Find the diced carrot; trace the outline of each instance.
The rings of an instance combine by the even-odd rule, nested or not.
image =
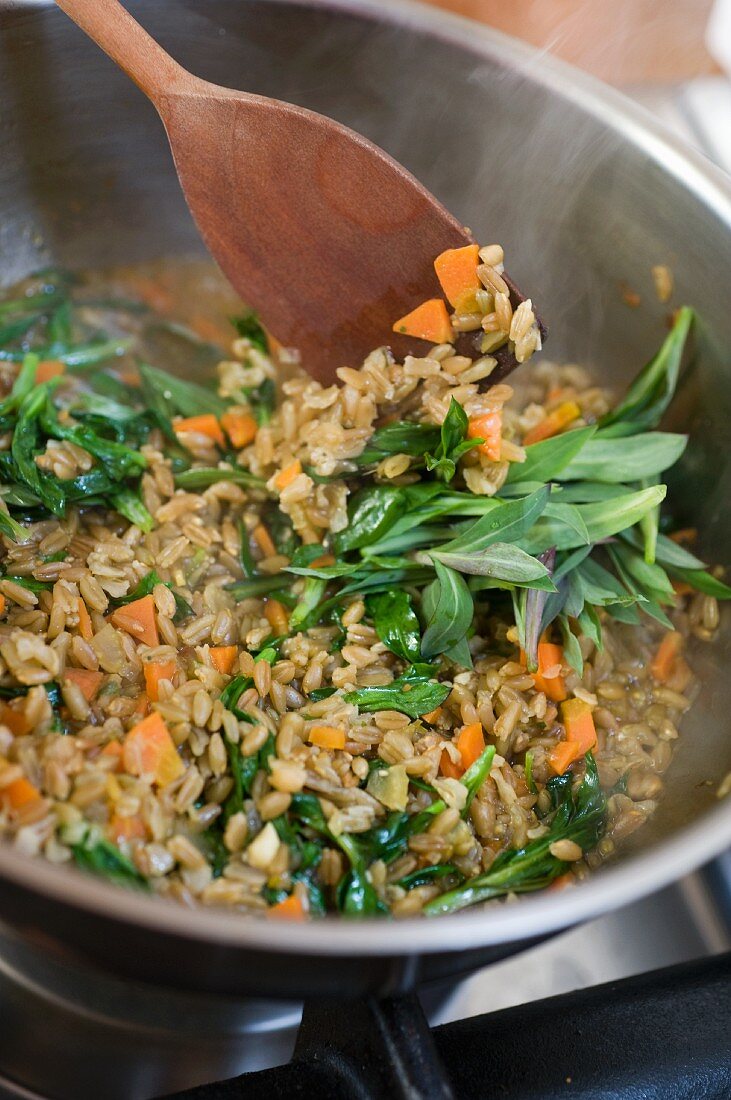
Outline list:
[[[688,582],[678,579],[671,579],[671,583],[673,590],[677,596],[684,596],[692,594],[694,591],[693,587]]]
[[[308,732],[308,740],[312,744],[322,748],[333,749],[343,749],[346,742],[346,735],[344,729],[326,726],[315,726]]]
[[[286,898],[272,906],[267,911],[267,916],[274,919],[279,919],[301,921],[306,919],[306,914],[301,900],[298,894],[292,893]]]
[[[120,607],[110,615],[109,620],[116,628],[123,630],[152,648],[160,643],[155,613],[155,603],[152,595],[148,595]]]
[[[650,667],[651,673],[654,679],[661,683],[666,683],[672,676],[675,670],[676,663],[681,654],[683,643],[682,635],[677,631],[668,631],[664,636],[652,661]]]
[[[147,697],[152,702],[156,702],[159,698],[159,684],[161,680],[165,680],[172,681],[174,675],[177,669],[177,664],[175,660],[170,660],[166,661],[152,661],[143,663],[143,668]]]
[[[464,770],[461,765],[453,761],[445,746],[440,756],[439,769],[440,773],[447,778],[459,779],[464,772]]]
[[[561,715],[565,730],[566,740],[579,746],[581,756],[595,748],[597,741],[596,731],[591,708],[584,700],[574,698],[563,702],[561,706]]]
[[[121,741],[114,739],[106,744],[100,755],[114,758],[115,762],[115,766],[113,770],[118,770],[122,762],[122,755],[123,751]]]
[[[548,698],[555,702],[560,702],[566,699],[567,693],[564,679],[561,674],[548,677],[543,674],[563,663],[563,651],[561,646],[541,640],[538,645],[538,671],[533,674],[536,690],[543,692]],[[521,654],[521,659],[525,664],[525,656]]]
[[[549,757],[549,763],[555,774],[559,775],[564,774],[567,769],[582,755],[579,746],[575,742],[561,741],[552,750]]]
[[[302,471],[302,467],[299,459],[295,459],[292,463],[283,468],[275,478],[274,483],[277,489],[281,492],[289,486],[299,475]]]
[[[40,800],[42,796],[41,792],[32,784],[24,776],[7,785],[2,791],[2,795],[7,807],[13,810],[17,810],[30,803]]]
[[[482,438],[483,442],[476,448],[493,461],[499,461],[501,455],[502,433],[502,414],[498,411],[494,411],[470,419],[467,431],[468,438]]]
[[[575,883],[575,877],[570,871],[553,880],[547,888],[549,891],[558,892]]]
[[[238,647],[234,645],[225,646],[210,647],[209,650],[212,665],[220,672],[227,675],[231,673],[238,653]]]
[[[252,534],[260,549],[265,558],[275,556],[277,553],[276,547],[267,529],[261,522],[253,530]]]
[[[253,441],[258,431],[258,426],[254,416],[242,409],[230,409],[222,415],[220,422],[234,447],[238,449],[245,447]]]
[[[82,597],[78,597],[77,602],[77,610],[79,621],[79,633],[84,641],[90,641],[94,634],[93,625],[86,605]]]
[[[582,414],[578,405],[573,401],[568,401],[563,403],[550,413],[538,424],[527,432],[523,440],[524,445],[531,445],[558,434]]]
[[[35,381],[39,384],[46,382],[53,378],[61,375],[65,373],[65,364],[58,360],[43,360],[39,362],[36,370]]]
[[[115,813],[110,820],[108,828],[108,835],[115,844],[136,839],[144,840],[148,834],[145,824],[138,815],[122,816]]]
[[[0,594],[0,617],[5,614],[7,604],[5,596],[2,594]]]
[[[137,700],[132,713],[137,715],[141,718],[145,716],[149,711],[149,702],[146,693],[141,693],[137,699]]]
[[[140,376],[139,371],[136,366],[123,367],[118,372],[119,380],[125,385],[129,387],[137,387],[140,383]]]
[[[0,724],[5,726],[16,736],[23,736],[31,731],[32,726],[25,714],[24,710],[19,709],[3,701],[0,704]]]
[[[281,602],[272,598],[266,600],[264,611],[267,620],[277,635],[287,634],[289,627],[289,616],[287,610]]]
[[[433,724],[440,718],[443,712],[443,708],[439,706],[433,710],[421,716],[423,721]]]
[[[472,244],[442,252],[434,262],[434,267],[445,296],[453,307],[459,312],[474,312],[477,304],[474,295],[481,285],[477,272],[479,260],[479,245]]]
[[[90,702],[96,697],[104,677],[103,672],[81,668],[67,667],[64,674],[64,678],[79,687],[85,699]]]
[[[322,568],[335,564],[335,557],[331,554],[324,554],[311,562],[310,568]]]
[[[448,753],[444,749],[440,761],[440,772],[449,777],[459,779],[464,773],[478,758],[485,748],[485,743],[483,729],[480,721],[463,726],[458,735],[455,744],[461,755],[461,760],[459,764],[454,763]]]
[[[160,284],[159,280],[146,276],[135,275],[134,279],[127,279],[132,291],[153,310],[162,313],[170,312],[174,305],[174,301],[172,293]]]
[[[442,299],[430,299],[394,323],[393,331],[437,344],[451,343],[453,334],[450,320],[446,305]]]
[[[161,716],[157,712],[153,712],[128,731],[123,746],[123,761],[125,769],[132,774],[150,779],[160,786],[165,786],[182,775],[185,769],[171,736]]]
[[[226,446],[226,441],[217,418],[212,414],[204,414],[178,420],[173,425],[176,434],[180,433],[193,432],[207,436],[224,450]]]
[[[230,342],[230,333],[228,327],[222,322],[217,322],[204,314],[194,314],[188,321],[190,328],[205,341],[224,347]]]
[[[285,351],[285,345],[280,342],[269,330],[264,328],[268,352],[271,358],[276,360],[281,352]]]
[[[692,544],[697,540],[698,534],[697,528],[690,527],[689,528],[679,529],[668,536],[673,541],[681,545]]]

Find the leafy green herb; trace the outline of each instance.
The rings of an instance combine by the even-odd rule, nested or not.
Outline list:
[[[421,646],[422,655],[428,660],[451,649],[466,637],[474,616],[473,597],[461,574],[443,564],[441,560],[435,559],[436,580],[424,591],[423,604],[427,623]]]
[[[440,442],[434,454],[425,453],[425,462],[427,470],[434,472],[439,479],[445,482],[451,481],[455,475],[459,459],[468,451],[482,443],[482,439],[466,439],[469,422],[465,409],[452,397],[450,405],[440,430]]]
[[[585,480],[616,483],[631,482],[654,477],[673,465],[681,456],[687,444],[687,436],[661,432],[650,432],[625,438],[607,438],[600,432],[589,440],[572,461],[560,471],[561,480]]]
[[[396,454],[405,454],[411,457],[421,457],[438,447],[440,442],[440,429],[434,426],[410,421],[403,421],[387,425],[376,430],[369,441],[367,447],[356,460],[358,466],[376,464],[386,457]]]
[[[474,576],[490,578],[511,584],[552,592],[554,586],[544,565],[540,560],[519,547],[511,544],[495,543],[486,549],[475,553],[458,552],[454,553],[439,550],[431,552],[435,561]]]
[[[533,776],[533,769],[534,755],[532,750],[528,750],[525,755],[524,772],[525,783],[530,793],[535,794],[537,790]]]
[[[362,687],[344,695],[344,699],[347,703],[356,704],[361,711],[369,712],[394,709],[415,719],[435,709],[444,702],[451,690],[451,685],[439,683],[424,675],[405,675],[394,680],[390,685],[382,687]]]
[[[334,546],[336,553],[340,554],[366,546],[382,537],[402,514],[404,507],[404,497],[401,489],[391,486],[370,486],[361,490],[351,498],[348,509],[349,521],[348,526],[334,537]]]
[[[595,763],[591,754],[586,755],[585,776],[574,792],[570,773],[550,781],[548,787],[554,799],[555,808],[551,816],[548,834],[519,849],[505,851],[497,857],[488,871],[467,881],[462,885],[428,902],[424,908],[424,914],[431,916],[453,912],[474,904],[511,893],[529,892],[543,888],[566,870],[569,864],[550,853],[551,845],[560,840],[572,840],[586,852],[594,848],[603,834],[606,812],[606,800],[600,786]]]
[[[265,331],[259,321],[257,315],[252,309],[232,318],[232,322],[239,336],[248,339],[254,347],[264,354],[268,354],[268,343]]]
[[[670,403],[675,392],[685,344],[694,318],[694,311],[688,307],[682,307],[677,313],[673,327],[658,352],[643,369],[629,388],[623,400],[600,420],[599,425],[605,436],[620,436],[633,435],[656,427]]]
[[[595,425],[568,431],[526,447],[526,460],[522,463],[511,463],[506,480],[507,484],[538,482],[542,484],[555,480],[565,469],[575,456],[579,454],[593,436],[596,430]]]
[[[464,875],[452,864],[447,863],[443,864],[434,864],[412,872],[399,880],[397,884],[407,891],[423,885],[427,885],[439,879],[452,876],[458,879],[463,879]]]
[[[263,480],[242,469],[221,467],[195,467],[184,471],[176,475],[175,479],[176,487],[193,492],[203,490],[214,484],[223,481],[229,481],[246,488],[265,489],[265,484]]]
[[[143,363],[139,368],[141,383],[144,394],[155,408],[159,408],[168,419],[175,415],[188,417],[206,413],[220,416],[228,409],[229,402],[219,396],[212,390],[193,382],[183,380],[167,372]]]
[[[419,621],[413,608],[411,598],[407,592],[400,589],[368,596],[366,602],[367,611],[373,619],[375,629],[381,642],[392,652],[407,662],[418,661],[421,657]]]
[[[110,495],[110,502],[113,508],[144,532],[149,532],[154,527],[154,518],[142,502],[138,493],[130,489],[122,489]]]
[[[492,501],[493,506],[460,536],[440,546],[439,553],[442,557],[446,554],[475,554],[486,549],[496,543],[510,543],[519,541],[531,528],[538,519],[548,503],[550,491],[549,485],[542,488],[521,499],[505,502]]]
[[[97,834],[95,830],[90,830],[84,840],[71,846],[77,865],[83,870],[108,879],[115,884],[140,890],[149,890],[148,882],[131,861],[113,844],[105,838]]]

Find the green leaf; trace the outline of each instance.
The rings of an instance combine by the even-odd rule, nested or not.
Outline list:
[[[373,618],[374,626],[380,640],[389,650],[408,662],[419,660],[421,655],[420,644],[420,626],[409,595],[406,591],[399,589],[367,597],[366,604],[368,614]]]
[[[540,519],[534,528],[520,544],[527,550],[534,553],[553,545],[559,550],[569,550],[590,543],[601,542],[635,524],[649,511],[656,507],[665,498],[666,486],[659,485],[634,492],[624,493],[608,501],[599,501],[587,504],[551,506],[562,509],[570,506],[573,510],[572,517],[583,522],[583,529],[579,529],[575,523],[554,522],[557,513],[551,513],[554,519]]]
[[[0,507],[0,534],[4,535],[9,538],[14,542],[23,542],[28,538],[29,532],[11,516]]]
[[[336,554],[340,554],[369,545],[384,535],[404,511],[404,493],[396,486],[369,486],[354,495],[348,505],[349,522],[347,528],[335,535],[333,542]]]
[[[363,687],[344,695],[345,702],[356,705],[361,711],[370,712],[393,709],[405,714],[414,719],[435,709],[444,702],[451,690],[451,685],[437,682],[425,676],[411,676],[407,674],[384,687]]]
[[[24,400],[33,390],[39,359],[34,353],[29,353],[24,356],[21,367],[15,379],[10,392],[0,404],[0,417],[4,417],[16,412]]]
[[[706,568],[705,563],[699,559],[682,546],[663,534],[658,534],[656,546],[656,560],[662,565],[681,569],[702,570]],[[622,532],[622,539],[638,549],[644,549],[644,540],[638,531],[633,528]]]
[[[233,583],[225,586],[226,590],[232,593],[235,599],[239,601],[268,594],[286,589],[292,584],[292,578],[286,574],[276,574],[253,577],[244,581]]]
[[[590,480],[613,483],[630,482],[654,477],[673,465],[680,458],[687,444],[687,436],[662,432],[650,432],[626,438],[607,438],[600,432],[589,441],[578,456],[561,471],[561,480]]]
[[[295,633],[299,630],[307,627],[309,617],[321,602],[327,586],[327,580],[312,576],[306,579],[302,593],[290,616],[289,625],[289,633]]]
[[[139,367],[140,378],[144,394],[154,402],[155,406],[161,409],[168,419],[175,415],[187,417],[203,414],[212,414],[219,417],[225,412],[229,405],[228,401],[220,397],[212,390],[198,384],[178,378],[167,372],[143,363]]]
[[[558,622],[562,635],[564,656],[570,666],[576,671],[579,676],[583,676],[583,658],[579,642],[576,636],[571,630],[568,618],[564,615],[558,615]]]
[[[568,546],[582,546],[590,543],[589,533],[579,506],[571,504],[550,502],[532,529],[521,541],[522,549],[533,554],[540,553],[552,547],[563,550]]]
[[[11,445],[11,454],[16,466],[19,479],[38,496],[42,503],[56,516],[64,516],[66,496],[61,483],[56,478],[42,470],[35,464],[35,457],[40,448],[39,433],[39,417],[51,391],[49,382],[36,387],[26,395],[20,406]]]
[[[486,549],[496,542],[504,543],[515,542],[522,538],[530,529],[544,510],[549,500],[550,486],[545,486],[527,497],[507,502],[499,502],[465,531],[462,535],[439,547],[439,555],[461,553],[474,554]]]
[[[411,457],[420,457],[439,446],[440,438],[440,429],[432,425],[406,421],[401,421],[377,429],[371,437],[365,449],[355,461],[359,466],[376,464],[384,458],[394,454],[405,454]]]
[[[495,745],[487,745],[478,758],[463,774],[460,781],[467,789],[467,799],[461,815],[466,818],[471,803],[490,772],[496,751]]]
[[[249,339],[253,346],[263,353],[268,355],[268,343],[266,334],[258,319],[257,314],[252,310],[248,310],[237,316],[232,318],[231,321],[239,336]]]
[[[495,543],[485,550],[473,554],[461,553],[447,553],[441,550],[430,552],[433,559],[455,570],[477,576],[493,578],[508,583],[548,591],[554,591],[555,587],[544,564],[519,547],[511,544]]]
[[[125,339],[119,340],[96,341],[83,345],[78,345],[68,351],[59,353],[56,357],[71,369],[85,368],[95,366],[108,360],[122,356],[130,349],[133,341]]]
[[[463,877],[454,864],[445,863],[443,864],[433,864],[414,871],[398,880],[397,885],[408,891],[416,887],[429,884],[438,879],[453,876],[459,879]]]
[[[678,569],[668,565],[672,575],[686,582],[695,590],[722,600],[731,599],[731,588],[706,570],[690,569]]]
[[[651,598],[670,603],[674,602],[675,595],[669,577],[665,571],[659,564],[646,562],[641,554],[620,541],[609,547],[613,559],[620,561],[627,575],[631,577],[639,591]]]
[[[122,489],[111,495],[110,500],[111,506],[134,525],[144,532],[151,531],[155,522],[153,517],[143,503],[138,493],[130,489]]]
[[[686,340],[694,317],[694,311],[688,307],[682,307],[677,313],[673,327],[655,356],[643,369],[629,388],[623,400],[598,422],[605,436],[619,436],[636,434],[657,426],[674,395]]]
[[[590,440],[596,431],[596,427],[592,425],[564,432],[558,435],[531,445],[526,448],[526,461],[522,463],[511,463],[506,481],[509,484],[537,481],[544,483],[554,480],[561,474],[576,455],[580,453]]]
[[[634,595],[628,592],[621,582],[606,569],[593,559],[589,558],[578,567],[575,575],[579,579],[583,596],[587,603],[599,606],[617,603],[624,604],[631,604],[644,599],[643,596]]]
[[[425,632],[422,641],[421,650],[423,655],[427,660],[450,649],[464,639],[471,625],[474,614],[473,599],[466,583],[458,572],[443,565],[441,561],[435,559],[436,579],[424,594],[424,599],[430,608]]]
[[[457,462],[462,455],[480,444],[483,440],[477,439],[469,440],[465,438],[469,423],[467,415],[463,407],[452,396],[449,408],[440,429],[440,442],[434,454],[425,454],[426,469],[436,472],[437,477],[444,481],[450,481],[455,475]]]
[[[97,836],[90,830],[84,841],[71,846],[77,865],[85,871],[106,878],[117,885],[145,890],[149,889],[148,882],[131,861],[112,843],[101,836]]]
[[[203,490],[214,484],[224,481],[228,481],[246,488],[265,489],[265,484],[264,480],[253,475],[247,471],[239,468],[230,469],[226,468],[195,467],[178,473],[175,478],[176,487],[193,492]]]

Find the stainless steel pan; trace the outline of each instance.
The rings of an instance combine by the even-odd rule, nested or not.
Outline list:
[[[677,297],[700,310],[695,354],[674,410],[675,421],[692,432],[692,446],[674,488],[681,519],[701,528],[705,555],[728,562],[731,394],[731,189],[725,176],[666,137],[655,123],[613,91],[502,36],[418,5],[390,0],[292,3],[281,0],[138,0],[129,6],[168,50],[191,70],[214,81],[291,100],[335,116],[388,148],[482,238],[505,243],[515,278],[533,293],[551,327],[550,355],[590,363],[605,381],[620,383],[652,353],[664,330],[664,312],[651,291],[650,265],[667,262],[676,271]],[[668,793],[654,820],[617,861],[578,890],[540,896],[444,920],[390,923],[330,921],[295,927],[203,910],[192,912],[126,893],[0,848],[0,915],[27,939],[132,976],[199,990],[284,995],[395,990],[477,965],[662,886],[721,851],[731,842],[731,803],[718,804],[714,790],[731,765],[729,632],[716,646],[699,649],[694,662],[704,681],[703,695],[684,725],[683,738],[668,777]],[[179,192],[158,118],[143,97],[54,7],[45,3],[0,3],[0,266],[7,283],[48,261],[90,267],[201,250]],[[625,279],[642,295],[642,308],[629,310],[617,290]]]

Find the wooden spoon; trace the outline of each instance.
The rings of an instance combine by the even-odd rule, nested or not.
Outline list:
[[[236,290],[282,344],[298,348],[307,371],[326,385],[336,380],[335,370],[342,365],[358,366],[371,349],[388,342],[397,356],[426,353],[428,344],[391,333],[392,323],[427,298],[440,295],[432,263],[441,250],[471,242],[471,236],[413,176],[376,146],[335,121],[291,104],[214,85],[195,77],[178,65],[116,0],[57,0],[58,4],[139,86],[154,104],[164,124],[187,203],[208,248]],[[516,365],[506,347],[489,381],[496,381]],[[508,278],[514,308],[524,298]],[[466,353],[476,354],[472,340]]]

